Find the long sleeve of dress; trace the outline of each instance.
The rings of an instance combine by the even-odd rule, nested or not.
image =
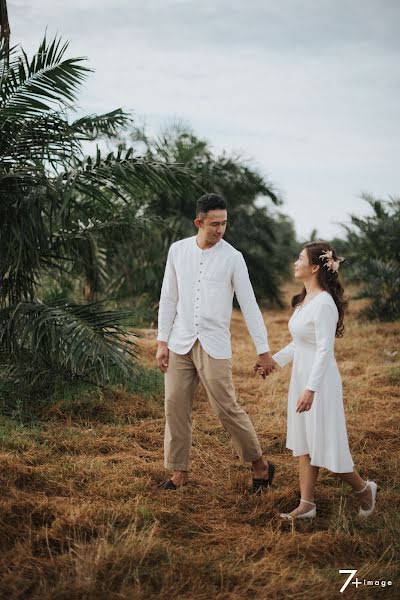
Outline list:
[[[248,272],[247,266],[242,254],[239,254],[235,267],[233,275],[233,287],[250,335],[256,348],[257,354],[261,354],[269,351],[268,336],[266,327],[260,310],[258,306]]]
[[[295,343],[293,339],[289,344],[273,355],[273,359],[281,368],[293,361],[295,350]]]
[[[168,254],[161,292],[158,317],[158,333],[157,340],[167,342],[175,319],[178,300],[178,288],[176,274],[173,262],[172,246]]]
[[[306,387],[306,389],[313,391],[318,392],[327,367],[329,363],[334,357],[334,346],[337,322],[337,313],[333,307],[324,303],[319,306],[314,318],[316,342],[317,348],[312,367]]]

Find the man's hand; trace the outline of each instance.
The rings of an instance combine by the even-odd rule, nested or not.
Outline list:
[[[167,369],[169,360],[169,352],[168,347],[166,342],[159,341],[156,355],[156,359],[157,365],[161,372],[165,373]]]
[[[314,391],[308,390],[306,388],[300,397],[296,405],[296,412],[300,413],[305,411],[309,411],[312,405],[314,397]]]
[[[278,364],[274,361],[270,352],[265,352],[267,353],[260,354],[253,369],[255,373],[259,373],[264,379],[274,371],[277,365]]]

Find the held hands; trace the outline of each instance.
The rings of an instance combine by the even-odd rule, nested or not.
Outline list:
[[[260,354],[253,369],[255,373],[257,373],[265,379],[269,375],[276,369],[277,363],[273,359],[270,352],[265,352],[267,353]]]
[[[307,389],[302,393],[296,405],[296,412],[299,413],[306,411],[309,411],[312,405],[314,397],[315,392]]]
[[[157,365],[161,372],[165,373],[167,369],[169,360],[169,352],[168,347],[166,342],[158,342],[158,347],[156,355],[156,359]]]

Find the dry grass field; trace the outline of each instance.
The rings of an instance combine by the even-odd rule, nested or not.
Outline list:
[[[399,407],[400,355],[393,352],[399,348],[400,324],[361,323],[355,318],[361,303],[353,302],[348,316],[344,338],[337,340],[336,355],[343,378],[348,427],[353,457],[361,474],[377,481],[380,487],[376,513],[366,521],[359,518],[351,491],[329,472],[321,471],[317,493],[318,517],[311,522],[297,522],[294,527],[281,525],[278,512],[293,508],[298,497],[297,463],[285,448],[286,397],[290,368],[278,372],[265,381],[252,375],[255,352],[239,312],[234,314],[232,329],[234,353],[234,378],[239,399],[252,418],[266,454],[278,466],[273,489],[261,495],[249,494],[250,468],[240,464],[226,433],[213,415],[201,388],[195,402],[191,485],[174,492],[158,491],[156,486],[165,476],[162,457],[163,423],[163,393],[129,393],[119,390],[52,406],[39,424],[27,425],[2,417],[0,421],[0,528],[1,570],[0,599],[31,598],[45,600],[145,600],[154,598],[195,600],[284,599],[326,600],[333,598],[400,598],[399,561],[400,518],[399,443]],[[288,309],[265,313],[273,349],[279,349],[288,339]],[[342,595],[339,590],[347,576],[338,573],[338,569],[356,569],[359,580],[393,580],[392,587],[349,586]],[[152,367],[156,343],[152,332],[146,332],[141,342],[143,363]]]

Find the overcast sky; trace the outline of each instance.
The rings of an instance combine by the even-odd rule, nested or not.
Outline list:
[[[87,56],[94,71],[85,85],[79,98],[80,109],[88,113],[108,111],[118,107],[133,109],[137,117],[156,130],[170,119],[184,119],[198,136],[207,138],[215,151],[239,152],[272,181],[284,199],[283,211],[292,216],[300,239],[306,239],[314,227],[321,236],[331,237],[342,232],[337,224],[348,221],[348,213],[365,214],[368,208],[359,197],[363,190],[383,197],[400,194],[399,144],[400,134],[399,102],[400,90],[400,0],[118,0],[43,0],[37,1],[9,0],[8,6],[13,44],[21,43],[28,52],[35,50],[47,26],[49,36],[59,32],[70,41],[69,56]]]

